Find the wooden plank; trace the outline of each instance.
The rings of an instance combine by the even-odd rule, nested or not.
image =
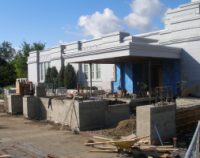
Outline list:
[[[93,136],[94,139],[106,140],[107,141],[112,141],[113,139],[103,137],[97,136]]]
[[[101,152],[106,153],[117,153],[119,151],[117,150],[89,150],[89,152],[100,152],[103,153]]]
[[[101,142],[87,143],[83,144],[87,146],[93,145],[104,144],[110,144],[117,143],[130,142],[139,142],[137,141],[141,140],[145,138],[148,138],[150,136],[145,136],[147,137],[136,138],[129,140],[123,140],[109,141]]]

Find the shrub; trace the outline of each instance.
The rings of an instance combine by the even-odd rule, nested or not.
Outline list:
[[[65,66],[64,75],[64,86],[69,89],[73,89],[76,88],[77,84],[76,75],[75,71],[72,65],[71,64],[67,64],[66,68]]]

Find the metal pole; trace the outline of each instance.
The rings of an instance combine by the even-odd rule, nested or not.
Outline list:
[[[149,59],[148,64],[148,78],[149,92],[149,97],[151,97],[151,89],[152,91],[151,86],[151,59]]]
[[[89,63],[90,69],[90,96],[92,96],[92,63]]]

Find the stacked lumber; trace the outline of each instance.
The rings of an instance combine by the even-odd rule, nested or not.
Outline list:
[[[90,150],[89,151],[89,152],[93,152],[116,153],[121,153],[134,154],[135,152],[138,153],[138,152],[147,156],[154,156],[164,158],[172,158],[176,157],[171,153],[173,152],[178,150],[179,149],[172,147],[174,146],[168,145],[162,146],[158,146],[150,145],[149,137],[140,137],[142,138],[137,137],[133,137],[128,139],[124,138],[116,140],[111,139],[102,137],[95,136],[94,135],[93,140],[90,140],[84,145],[89,146],[90,146],[96,149]],[[95,141],[96,139],[101,140],[99,141]]]

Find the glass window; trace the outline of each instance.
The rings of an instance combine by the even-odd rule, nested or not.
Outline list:
[[[42,81],[44,78],[44,64],[42,63],[40,63],[40,80]]]
[[[102,65],[98,64],[96,66],[96,78],[99,79],[101,78],[101,66]]]
[[[92,79],[94,79],[94,66],[96,65],[92,64],[92,71],[91,69],[92,75]]]
[[[45,62],[44,65],[44,71],[45,69],[44,77],[46,75],[48,67],[49,67],[49,62]]]
[[[85,79],[88,79],[89,73],[89,68],[88,70],[89,65],[88,64],[84,64],[84,69]]]

